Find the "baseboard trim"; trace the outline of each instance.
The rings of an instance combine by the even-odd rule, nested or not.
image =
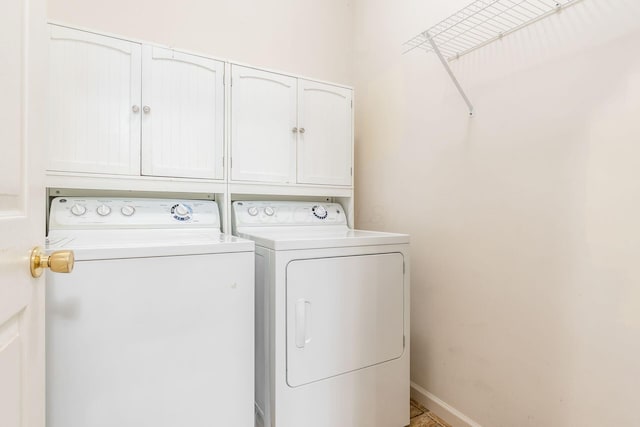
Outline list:
[[[411,381],[411,398],[415,400],[436,414],[453,427],[482,427],[482,426],[458,410],[437,397],[422,387]]]

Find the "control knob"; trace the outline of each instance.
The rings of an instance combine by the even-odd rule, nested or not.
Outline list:
[[[177,204],[177,205],[175,208],[175,213],[179,216],[187,216],[190,212],[188,208],[185,205],[181,204]]]
[[[110,214],[111,212],[111,208],[108,206],[104,204],[102,204],[96,209],[97,213],[101,216],[106,216]]]
[[[135,208],[132,206],[128,205],[121,207],[121,213],[125,216],[132,216],[135,212]]]
[[[264,212],[267,216],[273,216],[275,212],[273,208],[269,206],[267,207],[265,207]]]
[[[250,207],[248,210],[249,215],[254,216],[256,216],[258,213],[259,212],[257,208],[255,207]]]
[[[178,204],[173,205],[171,209],[171,213],[174,219],[178,221],[190,221],[191,217],[192,210],[187,206],[181,203],[176,203]]]
[[[76,216],[81,216],[85,214],[87,210],[85,206],[78,204],[74,204],[70,209],[72,214]]]
[[[324,206],[316,205],[317,206],[313,206],[312,211],[314,216],[320,219],[324,219],[328,217],[328,212],[326,208]]]

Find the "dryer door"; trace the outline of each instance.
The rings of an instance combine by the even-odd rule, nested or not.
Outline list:
[[[404,305],[403,256],[399,253],[298,260],[288,263],[287,271],[287,382],[290,387],[295,387],[377,364],[400,357],[404,349]]]

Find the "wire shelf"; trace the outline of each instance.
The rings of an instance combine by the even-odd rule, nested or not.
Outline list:
[[[435,52],[439,50],[443,57],[450,61],[460,57],[552,14],[572,3],[576,3],[580,0],[478,0],[404,43],[408,48],[404,53],[419,49],[429,52]]]

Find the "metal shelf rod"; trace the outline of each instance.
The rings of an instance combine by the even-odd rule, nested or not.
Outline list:
[[[431,36],[427,30],[424,35],[428,41],[431,45],[433,50],[442,63],[445,69],[449,75],[453,82],[456,87],[463,98],[469,109],[469,115],[473,117],[474,111],[474,107],[455,75],[451,69],[448,62],[441,52]]]

